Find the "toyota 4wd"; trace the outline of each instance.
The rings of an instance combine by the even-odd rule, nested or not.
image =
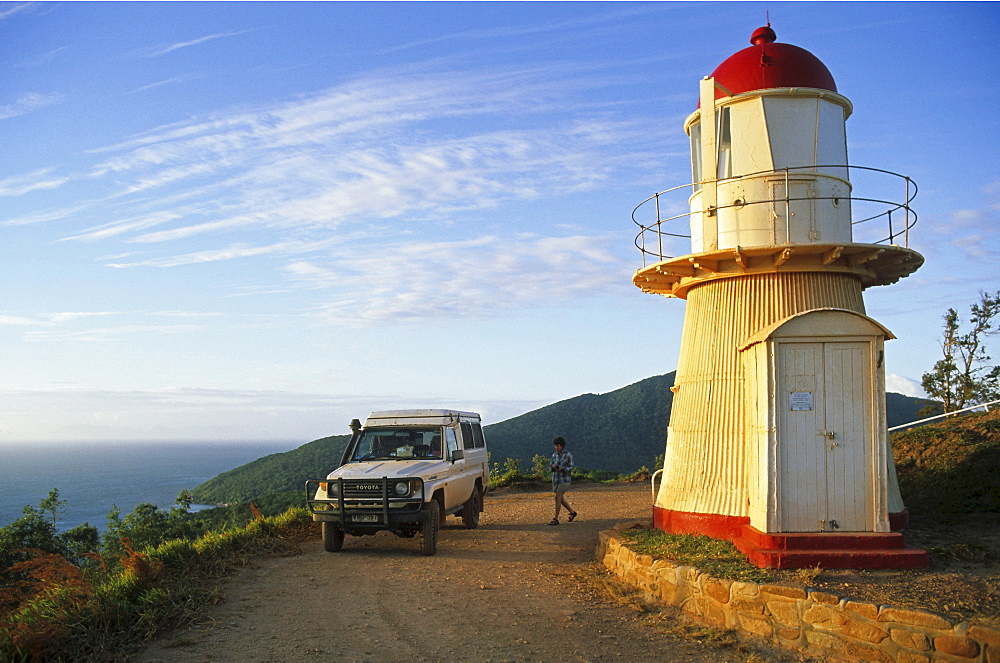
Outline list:
[[[353,434],[338,468],[325,478],[306,482],[306,497],[314,521],[320,522],[325,549],[330,552],[341,551],[345,535],[361,536],[387,530],[403,538],[421,534],[421,552],[425,555],[436,554],[439,527],[448,515],[458,515],[467,529],[477,528],[483,507],[483,496],[488,480],[488,457],[479,414],[450,410],[397,410],[371,413],[362,428],[358,419],[351,422]]]

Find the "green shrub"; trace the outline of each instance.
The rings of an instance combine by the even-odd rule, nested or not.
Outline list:
[[[508,458],[505,462],[502,467],[495,463],[490,465],[490,475],[488,487],[491,490],[511,485],[517,482],[521,481],[525,478],[520,469],[520,462],[518,459]]]
[[[532,457],[532,467],[529,476],[540,481],[547,482],[551,480],[551,459],[541,455],[537,454]]]
[[[605,470],[592,470],[581,468],[575,468],[572,474],[573,480],[589,481],[603,483],[614,482],[620,480],[621,475],[619,473]]]

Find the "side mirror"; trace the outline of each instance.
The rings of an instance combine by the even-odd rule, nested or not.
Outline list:
[[[453,450],[451,460],[453,462],[464,459],[464,451],[460,450]]]

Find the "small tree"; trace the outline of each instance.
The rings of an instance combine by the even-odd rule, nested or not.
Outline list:
[[[132,546],[138,552],[172,539],[192,539],[204,533],[205,525],[202,521],[191,518],[187,511],[189,493],[185,490],[177,499],[179,506],[174,506],[168,511],[161,510],[155,505],[147,502],[138,504],[131,513],[122,518],[120,509],[115,504],[107,517],[107,527],[101,538],[101,548],[104,555],[120,557],[128,553],[128,546]]]
[[[935,363],[931,371],[923,374],[921,384],[928,396],[939,401],[945,413],[963,409],[968,406],[1000,398],[1000,366],[989,366],[991,357],[987,355],[984,347],[985,337],[999,332],[993,326],[994,318],[1000,314],[1000,291],[992,295],[980,292],[980,301],[971,306],[969,322],[972,328],[962,334],[958,313],[950,307],[944,317],[944,334],[941,342],[942,358]]]
[[[29,559],[30,555],[25,549],[36,549],[48,553],[62,554],[66,548],[57,535],[56,527],[39,507],[24,506],[21,517],[0,528],[0,572],[17,563]]]
[[[41,510],[50,514],[53,526],[57,525],[58,516],[64,509],[67,503],[66,500],[59,499],[59,492],[57,488],[53,488],[47,497],[40,502],[39,506]]]
[[[53,488],[47,497],[41,501],[38,507],[24,506],[21,517],[7,525],[0,527],[0,573],[14,564],[26,561],[34,555],[28,550],[39,550],[45,553],[65,556],[71,563],[78,564],[83,561],[85,554],[97,551],[98,530],[86,523],[62,533],[58,532],[56,524],[59,514],[66,504],[66,500],[60,500],[58,490]]]

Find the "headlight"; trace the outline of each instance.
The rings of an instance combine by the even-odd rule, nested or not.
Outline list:
[[[406,496],[410,493],[410,489],[409,482],[399,481],[393,487],[394,492],[398,496]]]
[[[327,497],[337,497],[339,494],[339,482],[335,480],[333,481],[325,482],[326,488]]]

